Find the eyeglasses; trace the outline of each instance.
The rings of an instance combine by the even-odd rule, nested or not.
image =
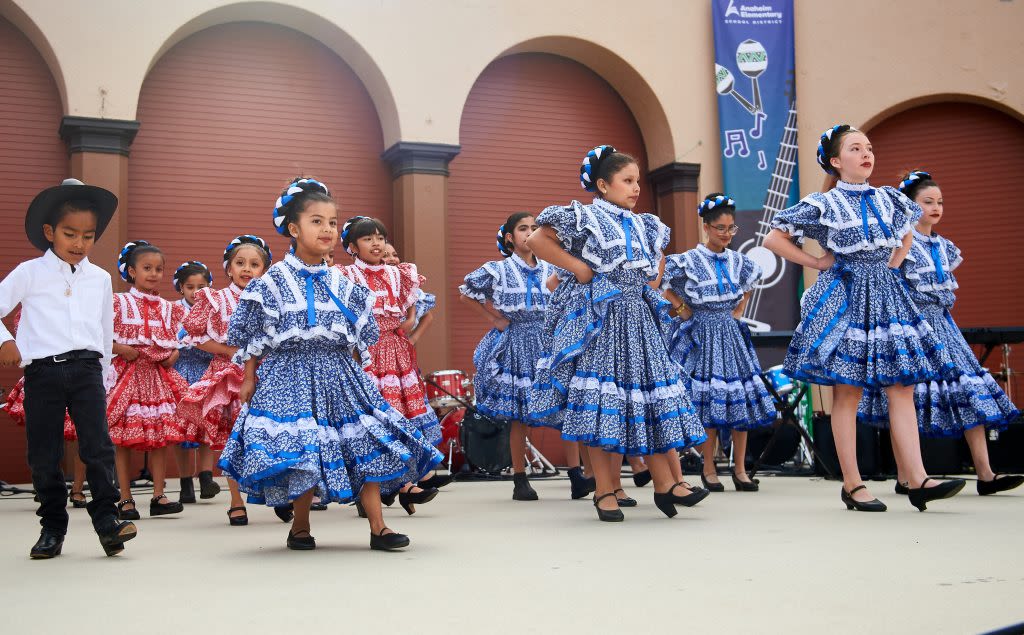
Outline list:
[[[734,224],[729,226],[721,225],[706,225],[718,233],[726,233],[731,236],[733,236],[737,234],[739,230],[739,226]]]

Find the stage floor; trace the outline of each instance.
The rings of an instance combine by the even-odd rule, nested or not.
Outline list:
[[[250,526],[229,528],[226,521],[227,494],[188,507],[182,516],[137,520],[140,533],[121,557],[104,558],[84,510],[71,509],[72,524],[61,558],[32,562],[27,555],[38,531],[31,498],[0,498],[0,585],[5,633],[96,633],[127,629],[143,632],[324,633],[381,632],[458,633],[528,633],[637,632],[649,626],[685,633],[977,633],[1024,620],[1020,598],[1024,588],[1024,491],[979,498],[972,480],[958,498],[934,503],[922,514],[892,492],[893,481],[871,484],[890,509],[886,514],[849,513],[839,501],[839,484],[815,478],[763,478],[761,493],[720,492],[669,521],[652,505],[652,488],[626,488],[640,503],[621,524],[598,523],[589,500],[570,501],[566,479],[537,479],[540,502],[511,502],[511,482],[454,483],[410,518],[396,505],[385,513],[390,526],[411,536],[413,546],[401,553],[370,552],[367,525],[351,507],[332,506],[311,516],[318,550],[298,553],[285,549],[286,528],[267,508],[250,506]]]

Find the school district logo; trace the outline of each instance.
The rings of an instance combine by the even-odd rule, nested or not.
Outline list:
[[[729,17],[731,15],[739,15],[739,11],[735,5],[735,0],[729,0],[728,6],[725,12],[725,17]]]
[[[783,12],[772,4],[741,4],[737,7],[736,0],[729,0],[722,19],[725,24],[759,25],[782,24]]]

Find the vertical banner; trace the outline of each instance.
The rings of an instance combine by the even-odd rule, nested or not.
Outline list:
[[[711,0],[715,51],[715,77],[718,105],[724,191],[736,201],[739,232],[730,246],[756,261],[764,270],[764,279],[752,293],[743,316],[753,331],[792,330],[799,320],[797,285],[801,274],[800,268],[779,258],[762,246],[774,214],[792,204],[798,198],[794,45],[793,0]]]

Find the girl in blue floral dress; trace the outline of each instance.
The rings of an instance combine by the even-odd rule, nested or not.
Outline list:
[[[922,207],[923,213],[913,233],[913,246],[899,269],[916,304],[949,352],[960,376],[952,381],[917,383],[915,395],[919,429],[927,437],[966,437],[978,478],[977,490],[982,496],[1015,488],[1024,483],[1024,477],[1017,475],[996,475],[990,466],[985,429],[1002,429],[1019,416],[1018,410],[988,372],[979,363],[950,314],[958,284],[952,272],[964,261],[960,251],[952,242],[934,232],[934,226],[941,220],[943,213],[942,191],[928,172],[914,170],[902,178],[898,189]],[[884,392],[866,391],[858,412],[859,421],[881,427],[888,427],[887,402]],[[901,472],[896,488],[897,493],[905,494],[906,490],[901,483],[906,480]]]
[[[196,469],[193,463],[194,455],[198,454],[195,462],[199,467],[200,497],[204,499],[212,498],[221,491],[212,474],[214,455],[211,449],[195,441],[188,440],[175,447],[174,452],[180,476],[180,488],[179,503],[196,503],[196,497],[192,475]],[[198,291],[211,285],[213,281],[212,274],[206,265],[199,261],[185,261],[175,271],[172,278],[174,289],[183,295],[179,302],[188,314],[191,309]],[[179,356],[174,368],[190,386],[199,381],[212,361],[213,355],[193,346],[185,346],[179,349]]]
[[[669,230],[655,215],[632,213],[640,193],[640,175],[637,160],[606,145],[590,150],[580,169],[583,188],[598,195],[590,206],[574,201],[566,207],[548,207],[536,218],[540,227],[526,243],[539,258],[573,274],[552,293],[542,341],[544,350],[530,397],[531,419],[560,429],[564,440],[581,441],[590,447],[596,486],[594,504],[600,521],[623,521],[614,486],[614,474],[621,470],[622,455],[644,455],[655,484],[654,503],[668,517],[676,515],[675,504],[693,505],[707,495],[708,491],[673,481],[671,461],[677,461],[676,450],[703,442],[706,437],[687,396],[678,366],[668,358],[665,339],[669,325],[669,304],[656,293],[664,264],[662,253],[669,240]]]
[[[518,212],[511,215],[499,228],[496,243],[504,260],[489,262],[467,275],[459,288],[462,300],[493,326],[478,344],[473,357],[476,370],[474,386],[478,409],[486,415],[511,422],[510,441],[514,480],[513,499],[523,501],[538,500],[537,492],[530,486],[526,473],[526,422],[529,418],[529,392],[534,380],[535,366],[541,352],[541,334],[550,292],[545,283],[554,271],[552,266],[536,258],[526,241],[538,227],[533,214]]]
[[[731,476],[737,491],[759,491],[758,483],[750,479],[745,470],[747,431],[770,424],[776,419],[776,409],[760,375],[761,369],[746,326],[739,321],[748,294],[763,274],[755,261],[727,247],[737,231],[734,200],[715,192],[704,199],[698,209],[708,241],[684,253],[667,256],[662,283],[666,298],[674,304],[677,317],[669,347],[670,356],[681,366],[698,417],[709,437],[702,447],[704,462],[703,483],[711,491],[724,491],[717,477],[714,459],[718,429],[731,429],[735,465]]]
[[[360,500],[371,525],[371,549],[391,550],[407,546],[410,539],[385,527],[381,512],[380,496],[393,494],[403,483],[416,480],[442,459],[439,453],[384,399],[354,357],[356,349],[375,343],[378,333],[372,313],[375,297],[367,288],[350,283],[336,268],[328,267],[323,256],[338,240],[337,208],[324,185],[311,178],[298,178],[284,189],[274,209],[275,229],[292,237],[293,251],[246,287],[231,318],[226,345],[239,348],[234,360],[245,363],[245,377],[238,396],[245,403],[223,452],[220,465],[249,496],[249,502],[277,506],[294,501],[294,518],[287,542],[290,549],[315,549],[315,541],[310,533],[309,510],[315,492],[324,503]]]
[[[801,300],[802,319],[794,333],[784,364],[786,372],[795,379],[833,387],[832,429],[844,482],[840,497],[849,510],[886,511],[886,505],[872,496],[861,480],[856,457],[856,412],[864,389],[884,390],[888,396],[894,454],[910,489],[910,502],[922,512],[929,501],[954,496],[965,485],[961,478],[942,482],[927,477],[922,461],[913,400],[914,384],[955,376],[952,360],[930,325],[921,316],[908,291],[893,268],[900,266],[911,246],[913,225],[921,214],[921,208],[893,187],[872,188],[867,182],[874,167],[873,149],[865,134],[847,125],[837,125],[822,134],[817,151],[818,164],[828,173],[839,177],[836,187],[824,193],[815,193],[776,215],[764,245],[785,259],[822,272]],[[816,240],[827,251],[823,257],[813,257],[794,243],[806,237]]]

